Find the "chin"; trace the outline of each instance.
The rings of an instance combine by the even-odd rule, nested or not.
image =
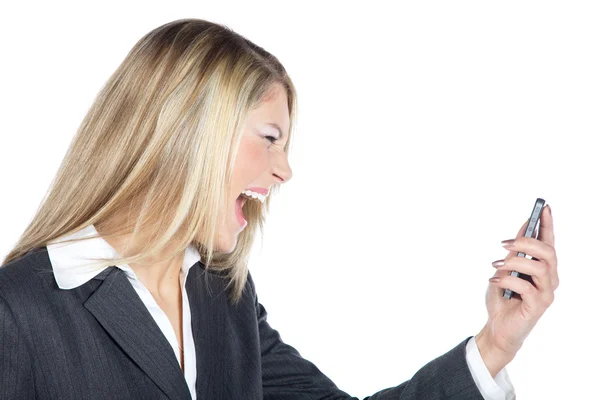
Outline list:
[[[217,246],[216,249],[217,252],[225,254],[231,253],[234,251],[235,247],[235,242],[233,245],[227,246]]]
[[[214,250],[215,252],[224,253],[229,253],[233,252],[236,246],[237,242],[236,237],[232,238],[233,242],[231,239],[227,240],[222,238],[223,237],[219,237],[214,244]],[[196,240],[198,243],[202,243],[205,246],[204,242],[198,237]]]
[[[229,253],[233,252],[236,246],[237,242],[237,234],[235,234],[225,238],[220,235],[216,242],[215,247],[216,251],[220,252],[221,253]]]

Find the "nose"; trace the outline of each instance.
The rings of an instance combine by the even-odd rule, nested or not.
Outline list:
[[[288,182],[292,177],[292,170],[290,166],[287,153],[281,152],[277,158],[276,156],[272,166],[272,175],[276,177],[277,181],[276,184],[282,184]]]

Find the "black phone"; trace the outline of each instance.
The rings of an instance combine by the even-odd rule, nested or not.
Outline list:
[[[545,200],[541,198],[537,198],[530,217],[525,231],[523,237],[533,237],[535,231],[542,212],[543,208],[545,204]],[[517,271],[511,271],[510,274],[511,276],[515,276],[526,280],[533,284],[533,281],[530,275],[524,274]],[[507,299],[512,299],[513,294],[517,293],[509,289],[504,289],[503,297]],[[518,257],[525,257],[525,253],[519,251],[517,254]],[[539,233],[539,229],[535,236],[536,240]]]

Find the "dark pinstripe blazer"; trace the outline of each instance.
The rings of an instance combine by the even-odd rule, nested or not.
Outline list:
[[[107,268],[86,284],[68,291],[59,289],[54,279],[49,257],[46,247],[36,249],[0,268],[0,399],[172,399],[190,399],[185,379],[170,345],[122,271],[115,267]],[[224,399],[356,399],[341,390],[312,363],[302,358],[296,349],[282,342],[279,333],[269,325],[265,308],[258,301],[254,283],[250,274],[241,302],[236,307],[228,304],[225,289],[225,277],[205,270],[205,266],[199,261],[191,270],[186,285],[190,303],[194,339],[196,346],[197,374],[196,391],[199,400]],[[409,380],[397,386],[382,390],[366,398],[371,400],[396,399],[426,399],[483,400],[466,364],[465,349],[468,338],[451,350],[425,365]],[[204,277],[209,279],[207,288]]]

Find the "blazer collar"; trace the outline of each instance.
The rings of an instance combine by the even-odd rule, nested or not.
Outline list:
[[[169,343],[128,280],[125,271],[110,267],[98,274],[92,279],[103,281],[83,305],[123,350],[155,383],[171,400],[191,399],[185,378]],[[192,329],[195,344],[197,376],[196,385],[197,398],[242,398],[231,392],[230,383],[223,380],[233,372],[226,370],[223,361],[227,354],[233,354],[229,328],[234,316],[239,312],[229,304],[227,297],[227,279],[218,273],[208,272],[202,262],[198,262],[198,268],[192,268],[185,285],[190,305]]]
[[[84,284],[92,279],[103,281],[83,305],[122,349],[155,383],[171,400],[185,399],[191,400],[185,377],[170,344],[129,281],[132,277],[137,279],[134,271],[127,265],[114,265],[106,267],[89,267],[84,264],[94,258],[113,258],[119,256],[114,248],[99,236],[94,226],[90,225],[62,239],[80,238],[98,236],[84,241],[58,244],[56,240],[46,245],[48,257],[58,287],[62,289],[71,289]],[[185,277],[191,272],[191,279],[184,279],[186,294],[205,290],[198,278],[200,274],[206,272],[197,250],[191,245],[186,248],[182,268]],[[196,294],[190,297],[190,308],[196,348],[197,367],[205,364],[199,358],[197,347],[206,341],[202,332],[207,327],[198,327],[194,320],[206,312],[204,304],[201,311],[192,301],[197,298]],[[192,269],[197,264],[200,268]]]
[[[115,258],[120,257],[115,249],[99,235],[93,224],[67,236],[50,242],[47,247],[55,279],[59,288],[64,289],[71,289],[79,286],[87,282],[108,267],[100,267],[90,266],[85,264],[92,262],[94,258]],[[200,260],[200,255],[196,248],[191,245],[186,248],[182,268],[185,278],[190,268]],[[124,271],[129,278],[138,279],[132,268],[126,264],[114,265]],[[64,240],[71,239],[81,239],[83,238],[91,238],[81,241],[66,243],[58,243]]]
[[[100,324],[122,349],[155,383],[170,399],[191,399],[185,378],[170,344],[135,291],[122,270],[110,267],[107,274],[101,273],[95,279],[104,279],[98,289],[82,304],[96,319]]]

